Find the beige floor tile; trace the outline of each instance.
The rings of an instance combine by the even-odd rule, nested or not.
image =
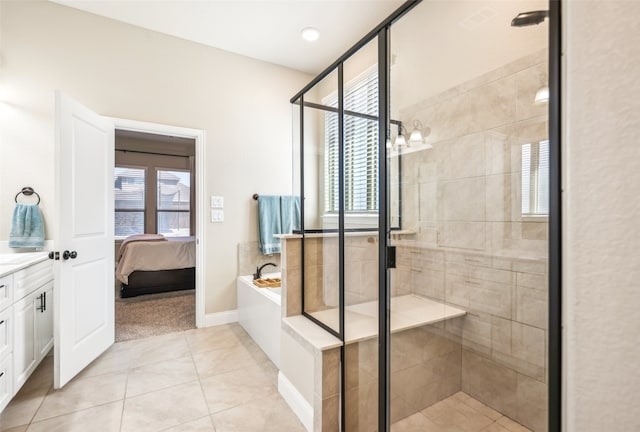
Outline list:
[[[209,415],[205,417],[192,421],[167,429],[166,429],[161,432],[215,432],[212,419]]]
[[[147,338],[124,342],[129,347],[131,359],[130,367],[134,368],[153,363],[185,357],[191,355],[184,332],[179,333],[174,333]]]
[[[28,432],[84,432],[88,431],[95,432],[118,432],[120,429],[123,401],[118,401],[94,407],[38,422],[33,423],[28,427]]]
[[[84,369],[79,376],[82,377],[95,376],[110,373],[125,371],[129,369],[131,358],[129,346],[119,343],[115,343],[100,356]]]
[[[266,399],[259,399],[212,415],[213,420],[216,432],[254,432],[258,431],[265,432],[305,432],[306,430],[281,397],[277,395]]]
[[[496,422],[502,426],[510,432],[532,432],[527,428],[505,416],[501,417]]]
[[[416,413],[397,422],[391,425],[391,432],[444,432],[443,428],[437,425],[420,413]],[[445,432],[454,432],[448,430]]]
[[[217,349],[228,348],[243,344],[247,339],[248,335],[238,324],[231,324],[229,325],[217,326],[201,329],[190,330],[184,333],[192,353],[199,353]]]
[[[502,414],[479,401],[474,398],[470,397],[465,400],[465,404],[471,407],[480,413],[494,421],[495,421],[503,416]]]
[[[118,373],[116,374],[106,374],[93,377],[77,378],[73,380],[60,390],[52,390],[45,398],[40,408],[36,414],[34,421],[38,421],[107,403],[119,400],[124,398],[127,374],[125,373]]]
[[[211,413],[215,413],[224,410],[243,404],[256,399],[265,399],[278,394],[277,388],[273,384],[270,378],[264,374],[263,370],[257,366],[248,368],[239,370],[206,378],[201,381],[203,390]]]
[[[130,370],[127,381],[126,396],[127,398],[181,384],[194,381],[198,379],[195,367],[191,356],[154,363]]]
[[[507,428],[506,430],[504,427],[497,423],[493,423],[487,427],[480,432],[509,432]]]
[[[254,353],[249,349],[242,345],[237,346],[224,349],[219,349],[198,353],[193,356],[200,379],[236,370],[240,370],[259,365],[259,364],[269,359],[265,356]]]
[[[205,416],[209,414],[199,381],[180,385],[134,397],[125,400],[121,432],[156,432],[188,422]]]
[[[40,407],[49,389],[41,387],[30,390],[23,387],[4,410],[0,416],[0,430],[3,431],[19,426],[29,424]]]
[[[22,425],[24,426],[19,426],[14,428],[3,430],[5,432],[23,432],[27,431],[28,425]]]

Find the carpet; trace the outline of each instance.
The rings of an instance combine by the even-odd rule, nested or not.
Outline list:
[[[119,342],[191,329],[195,328],[195,290],[186,290],[166,293],[145,295],[126,299],[122,299],[116,294],[115,311],[115,341]]]

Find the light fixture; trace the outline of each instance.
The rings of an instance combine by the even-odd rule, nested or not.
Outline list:
[[[405,137],[403,133],[403,130],[407,131],[406,130],[402,124],[398,124],[398,133],[395,139],[394,144],[394,148],[396,149],[400,149],[400,148],[408,145]]]
[[[544,86],[537,91],[534,98],[534,104],[536,105],[540,105],[548,102],[549,100],[549,87],[545,86]]]
[[[304,40],[311,42],[315,41],[319,38],[320,34],[319,30],[313,27],[308,27],[301,30],[301,35]]]

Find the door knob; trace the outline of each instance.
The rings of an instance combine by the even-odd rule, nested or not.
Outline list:
[[[65,260],[70,259],[68,258],[75,259],[77,256],[77,252],[75,251],[71,251],[65,250],[63,253],[63,259]]]

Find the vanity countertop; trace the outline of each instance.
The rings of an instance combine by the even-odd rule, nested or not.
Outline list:
[[[0,254],[0,277],[2,277],[48,259],[48,255],[47,252],[32,252],[28,253],[12,253]]]

